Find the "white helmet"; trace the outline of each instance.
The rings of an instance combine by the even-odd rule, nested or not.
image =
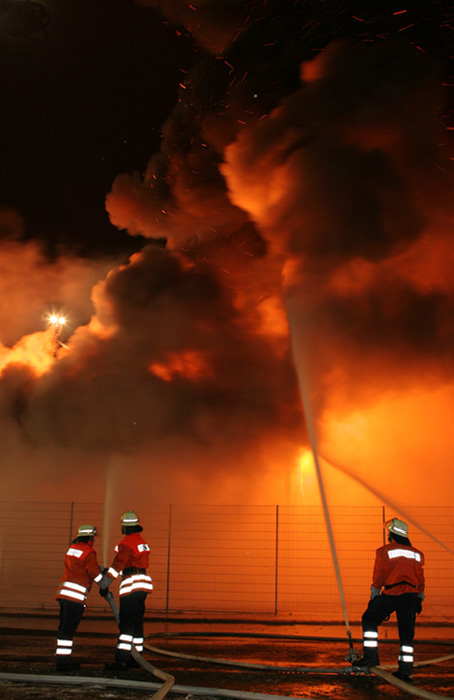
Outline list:
[[[403,537],[408,538],[408,524],[403,521],[394,517],[388,524],[388,531],[393,534]]]
[[[97,532],[97,527],[90,524],[83,524],[85,525],[81,525],[78,529],[77,537],[85,536],[92,537],[96,536]]]
[[[124,526],[128,526],[126,527],[138,525],[140,524],[140,520],[138,516],[134,511],[130,510],[123,513],[120,520],[121,520],[121,525]]]

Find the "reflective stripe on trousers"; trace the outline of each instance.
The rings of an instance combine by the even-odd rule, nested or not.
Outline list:
[[[364,631],[363,641],[363,645],[365,649],[378,649],[378,631]]]
[[[143,651],[143,647],[144,639],[143,637],[136,637],[134,638],[133,639],[133,644],[136,650],[140,653]]]
[[[72,654],[73,641],[71,640],[57,639],[57,644],[56,655],[61,656],[68,656]]]
[[[401,662],[413,664],[414,658],[413,654],[415,649],[411,646],[407,645],[402,645],[400,648],[400,653],[398,659],[399,662]]]
[[[131,652],[132,648],[133,639],[132,635],[122,634],[120,634],[117,645],[117,649],[120,650],[127,651]]]

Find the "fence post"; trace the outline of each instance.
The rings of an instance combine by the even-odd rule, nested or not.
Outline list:
[[[278,566],[279,544],[279,505],[276,505],[275,533],[275,615],[277,615],[278,609]]]
[[[169,504],[169,509],[168,532],[168,541],[167,564],[167,569],[166,592],[166,614],[168,614],[169,608],[169,599],[170,577],[170,566],[171,544],[171,539],[172,517],[172,506],[173,505]]]
[[[69,533],[69,544],[71,544],[72,540],[73,522],[74,506],[74,502],[70,502],[70,514]]]

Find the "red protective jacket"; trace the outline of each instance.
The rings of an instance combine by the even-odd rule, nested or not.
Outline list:
[[[377,549],[373,577],[373,586],[378,589],[384,588],[383,594],[392,595],[398,595],[411,592],[422,593],[425,587],[424,570],[424,554],[419,550],[411,546],[401,545],[394,541]]]
[[[94,581],[99,582],[102,577],[101,570],[97,560],[97,556],[92,544],[83,542],[73,542],[66,553],[64,560],[64,571],[56,597],[56,599],[65,599],[81,603],[85,605],[85,601]]]
[[[152,578],[146,574],[146,569],[148,568],[150,547],[148,545],[139,533],[127,534],[122,541],[115,548],[116,554],[111,566],[107,572],[110,578],[116,578],[122,573],[123,579],[120,585],[119,593],[120,597],[139,590],[147,593],[153,590]]]

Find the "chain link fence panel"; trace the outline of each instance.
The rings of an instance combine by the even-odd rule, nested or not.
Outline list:
[[[147,600],[148,613],[199,612],[229,614],[295,615],[307,621],[343,621],[343,611],[322,508],[315,506],[238,506],[173,505],[151,507],[148,512],[140,512],[144,535],[151,547],[150,572],[155,588]],[[55,610],[55,595],[63,570],[63,557],[80,524],[89,523],[97,525],[99,532],[95,545],[100,566],[109,565],[114,555],[114,546],[122,537],[119,524],[104,526],[103,504],[76,503],[2,502],[0,512],[0,607],[5,610]],[[349,621],[358,620],[368,603],[375,550],[384,543],[384,522],[398,514],[384,507],[331,507],[330,515]],[[424,606],[424,620],[444,623],[452,618],[454,605],[452,591],[454,568],[454,508],[412,508],[412,518],[420,527],[410,524],[411,541],[426,554],[427,597]],[[88,599],[90,610],[106,608],[95,585]],[[119,583],[114,582],[112,588],[115,594]]]

